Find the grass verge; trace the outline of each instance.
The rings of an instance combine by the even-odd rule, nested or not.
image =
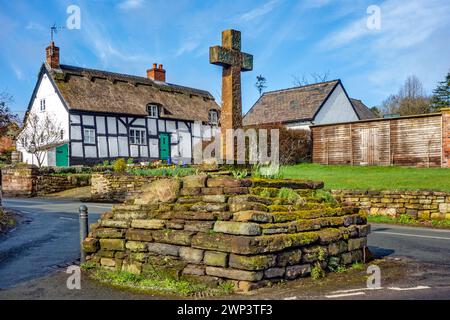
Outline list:
[[[450,220],[433,220],[429,221],[421,220],[417,220],[408,215],[405,214],[398,217],[392,217],[381,215],[369,215],[367,218],[368,222],[375,223],[393,224],[404,225],[423,227],[441,228],[446,229],[450,229]]]
[[[284,178],[306,179],[324,181],[326,189],[385,190],[433,190],[450,191],[450,169],[446,168],[421,168],[409,167],[387,166],[357,166],[331,165],[327,166],[323,165],[306,163],[290,166],[285,166],[281,168],[281,173]]]

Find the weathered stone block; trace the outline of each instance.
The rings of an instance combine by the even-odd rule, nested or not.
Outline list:
[[[245,256],[233,254],[230,254],[229,261],[229,266],[232,268],[247,270],[253,271],[262,270],[272,267],[276,265],[276,255],[265,255]]]
[[[101,225],[102,227],[119,228],[128,228],[129,226],[129,225],[128,221],[118,220],[111,220],[107,219],[109,220],[101,220],[100,226]]]
[[[194,275],[201,276],[205,275],[205,267],[197,265],[188,265],[183,269],[182,274],[185,275]]]
[[[227,267],[228,265],[228,255],[227,253],[211,251],[206,251],[204,255],[204,262],[205,264],[210,266]]]
[[[100,260],[100,264],[103,266],[111,267],[115,267],[116,266],[116,262],[115,259],[109,258],[101,258]]]
[[[192,176],[187,176],[182,178],[183,188],[200,188],[205,187],[206,183],[207,177],[206,175],[190,175]]]
[[[202,201],[208,203],[224,203],[227,201],[227,197],[224,195],[205,195],[202,197]]]
[[[137,219],[131,221],[131,226],[132,228],[141,229],[145,229],[156,230],[164,228],[165,224],[165,220],[153,219]]]
[[[300,263],[302,255],[302,253],[301,249],[295,249],[297,250],[292,250],[280,253],[278,256],[278,261],[277,265],[281,267],[284,267],[290,265],[294,265]]]
[[[151,231],[147,230],[139,229],[128,229],[126,232],[125,237],[127,240],[140,241],[144,241],[149,242],[153,241],[153,239]]]
[[[186,221],[186,223],[184,225],[184,230],[188,231],[203,232],[208,232],[212,230],[214,226],[214,222],[212,221]]]
[[[151,204],[161,202],[166,202],[170,203],[175,201],[179,195],[181,184],[180,180],[174,179],[160,179],[152,182],[148,185],[142,186],[142,194],[139,198],[135,199],[135,204]]]
[[[244,202],[240,203],[231,203],[230,206],[230,210],[231,212],[248,211],[260,211],[267,212],[268,210],[267,206],[263,204],[255,202]]]
[[[254,272],[256,271],[247,271],[227,268],[223,268],[207,266],[206,269],[206,274],[208,275],[237,280],[252,281],[260,281],[263,277],[263,271]]]
[[[207,181],[207,186],[210,187],[247,187],[251,185],[250,181],[246,179],[234,179],[226,177],[221,177],[219,178],[209,178]]]
[[[121,229],[109,228],[98,228],[94,230],[93,233],[96,238],[122,238],[124,233],[125,232]]]
[[[125,245],[126,248],[133,252],[146,252],[147,250],[147,243],[143,242],[133,241],[127,241]]]
[[[242,222],[224,221],[217,221],[214,225],[214,232],[238,235],[244,235],[255,236],[261,234],[261,229],[259,225],[255,223]]]
[[[196,249],[188,247],[181,247],[179,251],[179,256],[184,260],[193,263],[200,263],[203,259],[204,251],[199,249]]]
[[[348,250],[351,251],[358,249],[360,249],[367,245],[367,238],[364,237],[362,238],[349,239],[348,242]]]
[[[229,202],[230,204],[245,203],[249,202],[260,203],[265,205],[269,205],[272,204],[272,200],[269,198],[253,195],[242,195],[238,196],[230,197]]]
[[[306,264],[302,265],[298,265],[290,266],[286,267],[286,269],[285,278],[290,279],[295,279],[299,277],[303,277],[308,275],[311,271],[311,267],[309,264]]]
[[[224,193],[224,191],[222,187],[212,187],[210,188],[203,188],[201,189],[201,193],[205,195],[219,195]]]
[[[239,212],[235,212],[233,215],[233,220],[240,222],[245,222],[249,221],[251,222],[268,223],[273,222],[273,217],[270,213],[262,211],[241,211]]]
[[[101,249],[108,250],[120,251],[124,251],[125,249],[125,240],[121,239],[100,239],[100,245]]]
[[[194,232],[182,230],[176,230],[166,229],[164,230],[160,230],[154,231],[152,232],[153,240],[156,242],[171,244],[183,245],[187,246],[191,244],[191,239],[194,233]]]
[[[224,187],[223,190],[224,193],[227,194],[248,194],[249,192],[248,188],[246,187]]]
[[[341,239],[342,237],[342,235],[339,229],[329,228],[328,229],[324,229],[317,232],[319,237],[319,243],[322,244],[328,244],[332,242],[335,242]]]
[[[179,251],[180,247],[175,245],[160,243],[149,243],[148,246],[148,251],[154,253],[161,255],[178,256],[179,256]]]
[[[98,251],[100,247],[98,239],[87,237],[83,242],[83,250],[87,253],[94,253]]]
[[[180,195],[183,196],[197,196],[201,195],[202,191],[202,188],[191,188],[185,187],[180,190]]]
[[[284,276],[285,274],[286,269],[281,267],[276,267],[274,268],[270,268],[264,271],[264,278],[272,279],[273,278],[280,278]]]
[[[219,211],[225,211],[228,209],[228,205],[225,203],[196,203],[198,204],[194,204],[191,208],[191,210],[196,211],[212,212]]]
[[[139,275],[140,273],[141,275],[142,267],[142,263],[135,261],[132,262],[125,260],[122,265],[122,271],[127,272],[128,272]]]

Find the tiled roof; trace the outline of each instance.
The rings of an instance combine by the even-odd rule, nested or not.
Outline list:
[[[244,117],[244,125],[250,125],[266,123],[282,123],[291,121],[308,120],[313,119],[316,113],[332,91],[340,83],[339,79],[330,81],[309,85],[264,93],[260,98]]]
[[[355,109],[360,120],[362,120],[378,118],[361,100],[350,98],[351,102]]]

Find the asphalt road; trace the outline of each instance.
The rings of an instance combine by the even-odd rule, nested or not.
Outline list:
[[[79,230],[78,209],[81,203],[76,201],[68,201],[44,199],[2,199],[3,206],[19,211],[22,215],[20,224],[11,232],[4,237],[0,238],[0,288],[6,288],[14,286],[22,282],[47,275],[59,266],[73,262],[78,259],[80,254],[79,245]],[[99,217],[101,213],[107,211],[111,206],[107,204],[87,204],[89,211],[89,223],[95,222]]]
[[[68,292],[63,284],[67,276],[58,266],[72,263],[79,255],[78,240],[78,208],[81,203],[74,201],[60,201],[44,199],[3,199],[3,205],[19,211],[23,214],[23,222],[6,237],[0,240],[0,288],[15,288],[7,290],[0,290],[0,298],[28,298],[33,299],[57,297],[61,298],[90,299],[116,298],[123,299],[146,299],[165,298],[160,296],[141,296],[108,288],[88,282],[81,292]],[[331,286],[322,286],[319,292],[311,292],[303,290],[295,284],[284,289],[243,297],[258,299],[435,299],[450,299],[450,230],[442,230],[391,225],[372,224],[372,232],[368,238],[369,247],[376,257],[388,259],[387,266],[398,263],[402,266],[397,271],[401,276],[384,279],[383,274],[396,273],[396,270],[382,272],[382,286],[381,290],[366,290],[364,279],[357,286],[343,283],[341,287]],[[97,220],[100,213],[108,210],[111,206],[107,204],[88,204],[90,215],[90,222]]]

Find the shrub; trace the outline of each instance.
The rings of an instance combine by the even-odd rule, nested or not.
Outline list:
[[[128,158],[127,160],[127,164],[131,164],[130,165],[134,164],[134,162],[133,158]]]
[[[332,204],[336,204],[337,202],[330,192],[320,189],[318,189],[314,191],[314,197],[324,202]]]
[[[325,277],[325,272],[322,268],[320,264],[320,262],[316,262],[312,268],[311,271],[311,278],[314,280],[318,280],[321,278]]]
[[[245,170],[234,170],[233,169],[232,174],[235,179],[242,179],[246,177],[247,177],[248,173],[248,171],[244,169]]]
[[[113,163],[113,168],[114,172],[119,173],[124,173],[127,169],[127,164],[125,160],[126,159],[121,158],[117,158]]]
[[[294,204],[303,204],[304,202],[303,200],[298,193],[296,193],[293,189],[287,188],[281,188],[278,193],[277,197],[279,198],[286,199],[291,203]]]

